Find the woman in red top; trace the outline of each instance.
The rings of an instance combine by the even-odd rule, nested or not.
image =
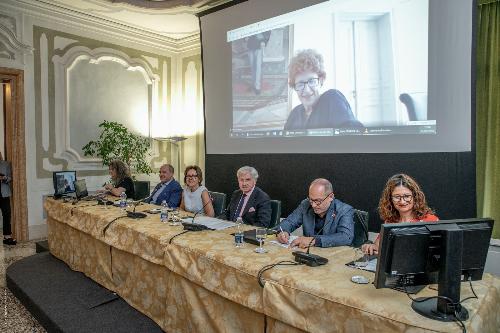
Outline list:
[[[417,182],[412,178],[405,174],[396,174],[388,180],[382,194],[378,208],[381,219],[386,223],[415,222],[421,222],[438,221],[439,219],[427,205],[425,196]],[[363,244],[362,251],[367,254],[377,254],[379,245],[379,235],[373,244]]]

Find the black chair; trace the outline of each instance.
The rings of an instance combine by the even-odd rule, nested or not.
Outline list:
[[[368,240],[368,219],[369,215],[368,212],[354,209],[354,218],[353,216],[354,224],[354,238],[351,246],[355,247],[359,247],[363,244]]]
[[[133,181],[135,190],[135,195],[133,199],[136,200],[141,200],[149,196],[150,194],[150,182],[148,181]]]
[[[226,207],[226,201],[227,197],[225,193],[215,192],[209,191],[209,195],[213,198],[213,202],[212,202],[215,214],[215,216],[218,216],[222,214],[222,213]]]
[[[271,210],[271,222],[269,228],[272,228],[278,224],[279,224],[281,215],[281,201],[279,200],[270,200],[272,212]]]

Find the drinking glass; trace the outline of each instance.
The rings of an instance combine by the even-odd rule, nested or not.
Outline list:
[[[256,229],[256,238],[259,242],[259,247],[255,249],[255,252],[258,253],[264,253],[268,252],[267,250],[263,248],[263,242],[267,235],[267,230],[264,228],[260,228]]]
[[[180,222],[179,211],[177,208],[170,213],[170,217],[171,216],[169,225],[172,226],[177,226],[181,224]]]
[[[133,207],[134,201],[134,200],[130,198],[126,200],[127,202],[127,208],[129,208],[129,209]]]

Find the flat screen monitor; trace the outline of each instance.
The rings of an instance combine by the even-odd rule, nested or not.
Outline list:
[[[488,251],[494,220],[486,218],[473,218],[421,223],[409,223],[387,224],[382,225],[378,260],[374,284],[376,288],[393,288],[404,289],[409,286],[422,285],[433,283],[438,283],[438,296],[426,299],[417,299],[412,303],[412,308],[419,313],[433,319],[445,321],[464,320],[468,318],[467,310],[460,305],[460,282],[465,281],[481,280]]]
[[[53,173],[53,179],[54,193],[57,195],[63,195],[75,192],[74,182],[76,181],[76,171],[58,171]]]

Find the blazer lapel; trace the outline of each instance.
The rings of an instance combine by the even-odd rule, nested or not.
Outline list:
[[[327,212],[326,218],[325,221],[325,227],[323,231],[323,234],[329,234],[330,229],[335,225],[334,221],[336,217],[335,199],[334,199],[331,204]]]
[[[256,193],[257,189],[255,187],[254,189],[248,200],[246,205],[243,210],[241,215],[243,215],[247,214],[249,209],[254,206],[256,196],[257,192]]]

